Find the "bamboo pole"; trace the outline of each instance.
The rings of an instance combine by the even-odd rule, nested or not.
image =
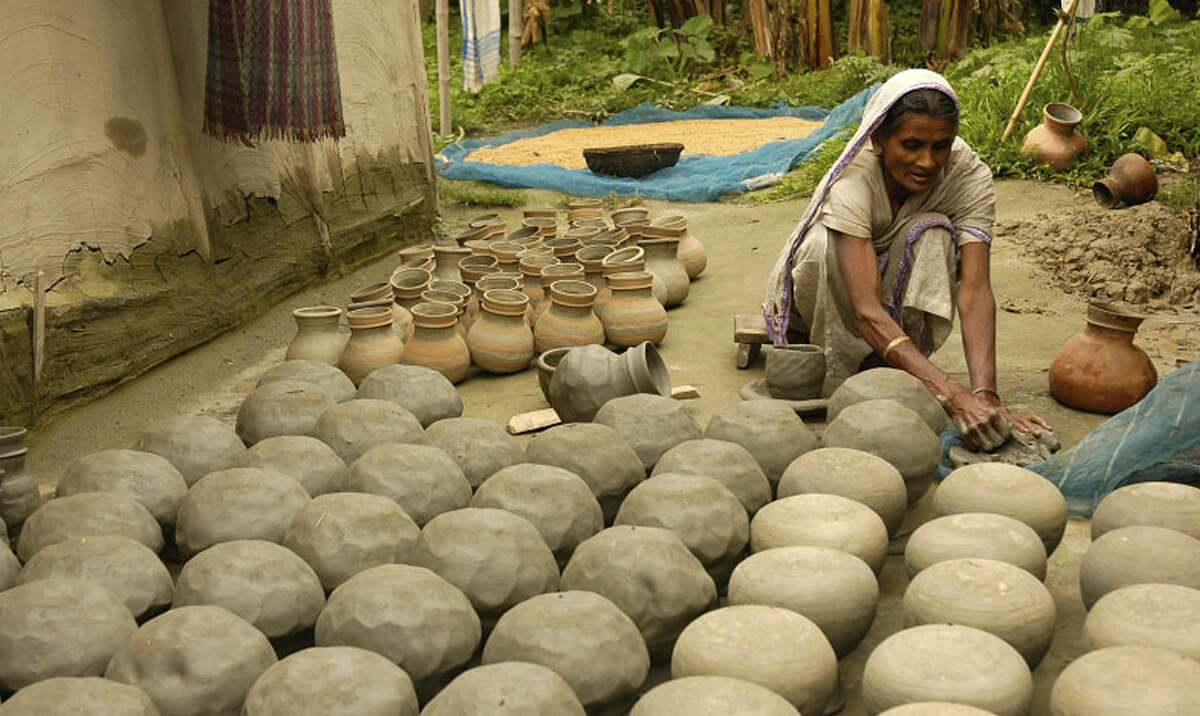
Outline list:
[[[436,11],[438,66],[439,107],[439,134],[445,136],[451,133],[450,73],[449,50],[449,13],[448,0],[437,0]]]
[[[1035,66],[1001,138],[1001,142],[1007,141],[1010,137],[1031,94],[1034,86],[1042,71],[1052,50],[1068,19],[1074,16],[1078,2],[1078,0],[1071,0],[1066,13],[1061,13],[1058,21],[1038,61]]]
[[[521,60],[523,28],[522,5],[521,0],[509,0],[509,23],[508,27],[509,63],[510,67],[517,67]]]

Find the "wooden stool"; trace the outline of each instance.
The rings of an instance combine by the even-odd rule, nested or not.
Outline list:
[[[766,329],[765,320],[761,314],[736,314],[734,318],[734,340],[737,345],[736,366],[740,369],[746,369],[752,364],[759,354],[762,345],[770,343]]]

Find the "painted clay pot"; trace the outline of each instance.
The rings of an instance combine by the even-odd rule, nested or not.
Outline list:
[[[414,322],[414,333],[404,346],[403,359],[405,363],[427,367],[438,371],[454,384],[465,378],[470,366],[470,356],[466,343],[455,329],[458,309],[448,304],[428,303],[417,303],[411,310]]]
[[[669,290],[663,278],[659,275],[647,269],[645,261],[645,250],[638,246],[629,246],[612,252],[602,260],[602,271],[606,279],[614,273],[626,271],[647,271],[651,273],[652,281],[651,287],[654,298],[662,305],[666,306]],[[598,312],[603,321],[603,310],[607,303],[607,299],[602,292],[600,304],[601,308]]]
[[[344,349],[338,366],[357,386],[370,373],[379,368],[399,362],[404,351],[404,345],[397,333],[392,330],[393,321],[392,308],[386,306],[352,310],[347,315],[351,330],[351,336]]]
[[[336,366],[350,334],[341,330],[339,323],[343,313],[341,309],[333,306],[312,306],[295,309],[292,314],[297,326],[297,333],[288,346],[285,356],[286,360],[313,360]]]
[[[826,364],[824,352],[819,346],[804,344],[793,344],[773,347],[767,351],[765,378],[769,394],[774,398],[792,400],[806,400],[820,397],[822,386],[824,381]]]
[[[494,256],[488,255],[471,255],[458,261],[458,267],[462,282],[470,286],[486,275],[499,271],[498,262]]]
[[[453,281],[461,281],[461,275],[458,262],[470,255],[470,249],[452,245],[435,245],[433,249],[435,261],[434,278]]]
[[[477,320],[480,312],[480,304],[482,295],[488,291],[495,290],[508,290],[521,292],[523,288],[523,283],[520,279],[520,274],[515,275],[505,272],[495,272],[476,282],[475,290],[468,302],[465,313],[471,325]]]
[[[651,223],[655,226],[680,229],[684,232],[680,240],[678,251],[678,258],[684,265],[690,280],[694,279],[704,271],[707,265],[707,256],[704,246],[694,235],[689,232],[686,217],[679,215],[669,215],[655,220]]]
[[[652,226],[645,229],[644,238],[638,243],[645,251],[646,268],[660,277],[666,285],[667,295],[665,306],[669,308],[682,304],[688,296],[690,279],[678,255],[678,250],[684,231]]]
[[[467,336],[467,342],[473,362],[488,372],[502,374],[513,373],[524,369],[532,359],[534,352],[534,337],[524,318],[529,301],[527,295],[514,291],[493,291],[482,293],[480,314]]]
[[[553,256],[539,255],[521,257],[518,263],[519,269],[524,277],[522,291],[528,296],[536,316],[538,307],[545,299],[545,291],[541,277],[541,271],[545,267],[560,263],[559,259]]]
[[[652,344],[645,342],[619,355],[597,345],[587,345],[574,348],[559,362],[550,384],[550,403],[564,422],[586,422],[592,420],[598,410],[612,398],[641,392],[670,396],[670,380],[665,364]]]
[[[584,281],[559,280],[550,285],[550,308],[535,322],[534,335],[536,348],[539,352],[564,347],[603,343],[605,338],[604,328],[592,309],[597,289]]]
[[[1158,181],[1152,165],[1141,155],[1134,153],[1127,153],[1118,158],[1111,167],[1107,177],[1094,183],[1092,189],[1093,196],[1099,205],[1105,208],[1114,209],[1121,205],[1130,206],[1144,203],[1154,198],[1158,188]]]
[[[550,307],[550,302],[548,292],[550,285],[556,281],[564,280],[575,281],[585,281],[585,275],[583,265],[576,263],[559,263],[543,267],[540,273],[540,282],[543,288],[543,299],[533,310],[530,323],[535,327],[537,322]],[[593,312],[595,309],[595,303],[593,299]]]
[[[25,444],[26,429],[22,427],[0,427],[0,491],[0,520],[11,529],[18,527],[41,506],[42,502],[35,477],[25,470],[26,449]]]
[[[615,227],[626,230],[628,238],[625,245],[635,245],[641,240],[643,228],[650,224],[649,219],[645,218],[629,217],[615,222]]]
[[[661,343],[667,333],[668,323],[664,307],[652,294],[652,275],[645,271],[612,273],[608,278],[612,295],[604,308],[601,319],[608,341],[619,346],[633,346],[648,341],[655,344]]]
[[[1089,304],[1084,332],[1069,339],[1052,360],[1049,376],[1051,394],[1060,402],[1070,407],[1092,412],[1111,414],[1119,412],[1139,402],[1157,383],[1157,371],[1146,353],[1132,342],[1143,317],[1108,303],[1094,302]]]
[[[1076,129],[1084,117],[1078,109],[1063,103],[1048,103],[1043,110],[1043,123],[1032,129],[1026,136],[1021,148],[1021,154],[1041,163],[1047,164],[1057,171],[1065,171],[1071,169],[1082,156],[1086,156],[1088,149],[1088,140]]]
[[[571,348],[571,345],[542,352],[537,358],[536,363],[538,374],[539,386],[544,397],[549,403],[549,386],[557,365]]]
[[[394,312],[394,321],[399,328],[403,330],[402,340],[407,341],[412,337],[413,327],[411,312],[412,306],[421,301],[420,296],[429,286],[432,280],[431,274],[423,269],[401,268],[394,272],[389,280],[392,290],[395,305]]]
[[[465,308],[470,296],[465,296],[457,292],[451,291],[429,289],[422,293],[421,297],[423,302],[442,303],[453,305],[457,309],[455,329],[464,339],[468,329],[468,320],[465,315]]]

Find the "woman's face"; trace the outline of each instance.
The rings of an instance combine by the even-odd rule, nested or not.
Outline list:
[[[875,143],[884,165],[885,175],[891,179],[890,183],[905,195],[925,191],[932,187],[949,156],[956,133],[954,120],[910,113],[889,136]]]

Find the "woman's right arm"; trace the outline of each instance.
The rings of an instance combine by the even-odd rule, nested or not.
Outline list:
[[[978,449],[990,450],[1000,446],[1009,435],[1009,426],[996,409],[964,388],[931,362],[908,340],[893,344],[894,340],[904,335],[903,331],[883,307],[881,296],[881,278],[874,247],[869,239],[850,236],[829,230],[835,246],[840,272],[854,312],[854,325],[860,336],[881,356],[889,345],[893,346],[886,356],[888,363],[917,377],[944,407],[969,444]]]

